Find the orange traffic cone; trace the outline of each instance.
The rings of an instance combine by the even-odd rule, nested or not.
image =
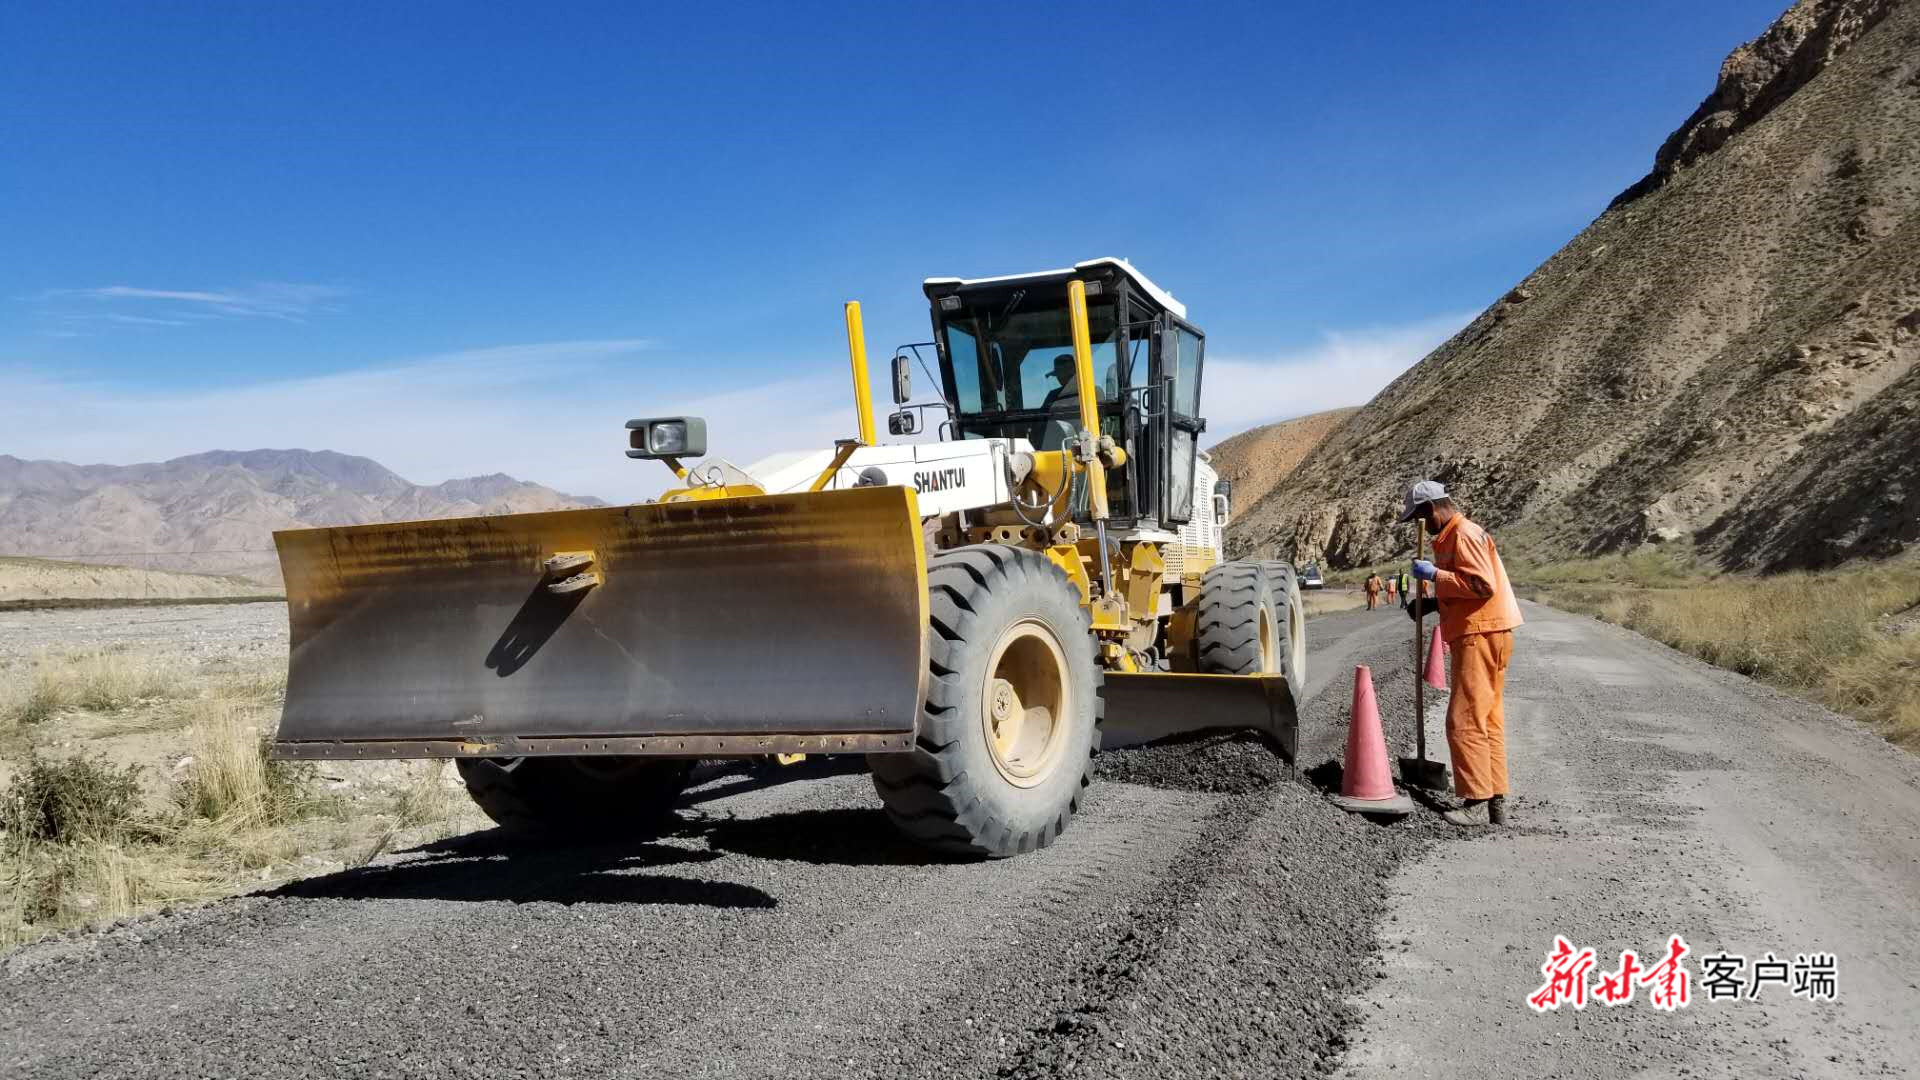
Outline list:
[[[1426,663],[1423,681],[1430,687],[1441,690],[1447,689],[1445,647],[1437,627],[1433,633]]]
[[[1363,665],[1356,667],[1354,692],[1340,794],[1331,797],[1335,805],[1352,812],[1398,816],[1413,811],[1412,800],[1394,787],[1369,669]]]

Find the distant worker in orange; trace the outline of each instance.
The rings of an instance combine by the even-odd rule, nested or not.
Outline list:
[[[1377,573],[1373,573],[1365,580],[1364,585],[1368,610],[1375,610],[1378,606],[1378,598],[1384,587],[1383,581]]]
[[[1396,587],[1396,579],[1398,575],[1390,575],[1385,580],[1385,603],[1390,604],[1395,603]]]
[[[1492,536],[1458,510],[1442,483],[1423,479],[1406,490],[1401,524],[1424,518],[1433,537],[1433,560],[1415,559],[1410,567],[1413,577],[1430,586],[1437,603],[1442,639],[1450,646],[1452,691],[1447,714],[1448,742],[1461,806],[1442,815],[1452,824],[1467,827],[1506,823],[1505,797],[1509,792],[1503,709],[1504,681],[1512,653],[1513,629],[1524,622]]]

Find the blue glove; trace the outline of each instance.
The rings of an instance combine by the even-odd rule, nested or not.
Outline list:
[[[1414,559],[1412,563],[1412,575],[1418,580],[1428,582],[1434,581],[1437,575],[1437,568],[1434,563],[1423,559]]]

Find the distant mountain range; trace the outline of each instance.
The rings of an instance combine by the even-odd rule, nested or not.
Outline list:
[[[0,555],[69,556],[92,562],[171,571],[236,574],[267,583],[279,582],[271,533],[278,529],[511,513],[603,505],[597,498],[567,494],[502,474],[451,480],[430,487],[413,484],[371,459],[327,450],[210,451],[157,463],[118,466],[23,460],[0,454]]]

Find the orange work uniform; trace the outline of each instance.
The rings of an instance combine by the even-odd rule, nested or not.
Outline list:
[[[1435,589],[1442,637],[1452,649],[1452,691],[1447,714],[1447,731],[1457,794],[1464,799],[1481,799],[1509,793],[1504,731],[1503,684],[1512,653],[1512,629],[1524,623],[1493,538],[1479,526],[1457,513],[1434,539]]]
[[[1381,579],[1376,575],[1372,575],[1363,583],[1366,596],[1368,610],[1374,610],[1377,606],[1377,599],[1382,587]]]

